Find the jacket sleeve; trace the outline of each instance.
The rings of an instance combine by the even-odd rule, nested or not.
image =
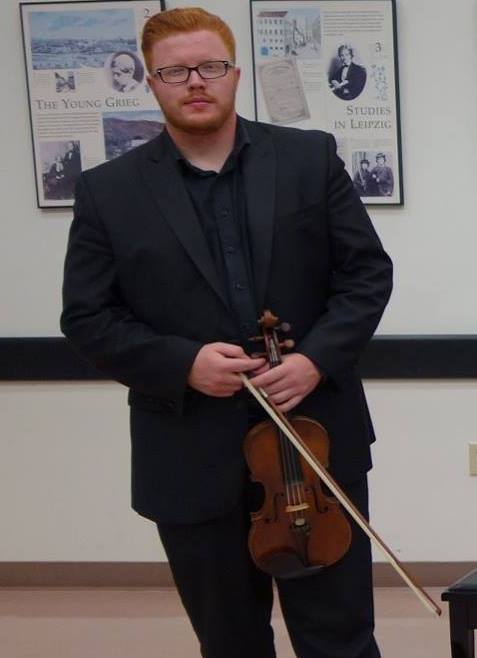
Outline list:
[[[337,381],[357,363],[364,348],[372,336],[379,322],[392,290],[392,263],[382,246],[369,217],[336,151],[336,140],[328,134],[328,175],[326,188],[327,202],[327,224],[331,256],[331,268],[330,289],[325,313],[320,317],[297,346],[297,351],[306,355],[328,376]]]
[[[63,298],[63,310],[60,322],[61,329],[72,344],[91,364],[112,378],[145,395],[156,396],[173,403],[180,409],[189,371],[202,344],[179,336],[162,335],[146,324],[137,320],[123,300],[119,289],[115,261],[111,243],[95,207],[93,199],[83,174],[77,183],[73,222],[70,231],[64,269]]]

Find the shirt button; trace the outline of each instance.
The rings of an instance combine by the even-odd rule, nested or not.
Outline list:
[[[241,291],[245,290],[245,286],[243,284],[239,283],[235,283],[234,286],[234,287],[237,291]]]
[[[224,210],[220,211],[222,212],[220,213],[222,218],[225,219],[229,217],[229,211],[224,209]]]
[[[231,246],[227,246],[225,249],[226,254],[231,255],[236,253],[236,249],[235,248]]]

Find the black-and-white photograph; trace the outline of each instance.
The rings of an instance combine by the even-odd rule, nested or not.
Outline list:
[[[392,153],[380,151],[355,151],[352,156],[353,166],[353,183],[357,191],[361,197],[391,197],[394,191],[394,178],[392,162]]]
[[[162,114],[158,111],[111,112],[103,114],[103,125],[106,159],[110,160],[123,154],[157,136],[162,130],[164,126]]]
[[[134,91],[144,81],[144,66],[138,57],[132,52],[123,50],[115,53],[106,60],[105,69],[108,81],[111,87],[116,91],[122,93],[126,93]]]
[[[348,101],[353,100],[359,96],[364,89],[367,78],[366,68],[360,62],[359,57],[354,46],[348,43],[343,43],[338,47],[336,55],[330,63],[328,75],[329,87],[335,96],[343,100]]]
[[[261,57],[284,57],[293,56],[305,58],[316,58],[321,56],[321,14],[319,9],[308,10],[304,9],[294,9],[293,11],[287,10],[263,10],[258,14],[257,23],[257,32]]]
[[[31,43],[32,64],[34,70],[57,69],[78,69],[84,67],[101,68],[110,54],[123,50],[130,51],[137,51],[134,13],[132,9],[95,9],[89,10],[33,11],[28,14]]]
[[[76,86],[75,79],[73,71],[54,71],[55,84],[55,88],[57,93],[66,93],[71,92],[76,90]]]
[[[42,177],[44,198],[50,200],[65,200],[73,198],[75,182],[81,171],[81,160],[80,141],[68,141],[40,142],[40,154],[42,166]]]

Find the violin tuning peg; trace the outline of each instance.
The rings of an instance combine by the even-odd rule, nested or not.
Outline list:
[[[281,349],[292,349],[295,345],[295,341],[291,339],[286,339],[286,340],[278,344]]]
[[[249,343],[250,342],[260,342],[264,340],[263,336],[255,336],[253,337],[248,338]]]
[[[282,331],[285,333],[289,332],[291,330],[291,326],[289,323],[285,322],[282,322],[280,326],[281,331]]]

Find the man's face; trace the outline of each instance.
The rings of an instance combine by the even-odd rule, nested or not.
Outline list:
[[[112,61],[111,72],[114,88],[121,90],[132,80],[135,69],[135,63],[132,57],[126,54],[120,54]]]
[[[237,67],[229,70],[225,76],[213,79],[203,80],[196,71],[192,71],[187,82],[176,84],[166,84],[157,76],[147,78],[152,90],[161,107],[168,124],[181,131],[194,134],[205,134],[217,131],[234,115],[235,98],[240,72]],[[205,30],[174,35],[157,42],[152,48],[151,57],[152,71],[158,68],[177,65],[196,66],[207,61],[218,60],[231,61],[231,55],[218,33]]]
[[[343,65],[349,66],[352,60],[351,52],[347,49],[342,49],[339,56]]]
[[[361,168],[366,171],[369,169],[369,163],[365,161],[364,160],[361,164]]]
[[[385,163],[385,159],[382,157],[378,157],[376,160],[377,166],[379,167],[383,167]]]

